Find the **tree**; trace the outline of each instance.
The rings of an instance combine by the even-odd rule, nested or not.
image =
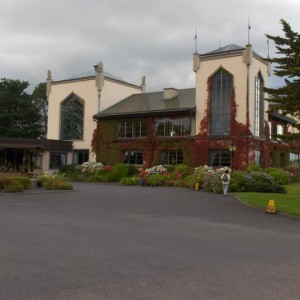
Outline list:
[[[42,132],[41,117],[39,110],[35,105],[32,99],[32,96],[26,93],[25,89],[29,86],[28,82],[3,78],[0,81],[0,137],[34,138],[40,137]]]
[[[48,111],[48,102],[46,94],[46,83],[39,83],[35,88],[33,92],[32,96],[35,106],[37,106],[39,110],[41,115],[41,119],[43,130],[43,132],[44,136],[47,132]]]
[[[269,62],[274,63],[274,74],[280,77],[283,77],[285,81],[285,85],[278,88],[266,88],[265,90],[270,96],[268,100],[275,104],[274,108],[284,114],[289,114],[294,117],[299,118],[300,116],[300,34],[292,30],[290,26],[285,20],[281,19],[280,21],[283,27],[284,37],[276,36],[266,35],[268,39],[273,40],[276,46],[278,57],[268,59]],[[296,126],[299,130],[300,128],[299,121]]]

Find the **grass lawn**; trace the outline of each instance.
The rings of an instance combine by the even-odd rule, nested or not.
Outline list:
[[[294,184],[285,185],[286,190],[287,194],[263,193],[245,192],[247,193],[232,193],[236,196],[243,202],[247,203],[251,205],[265,208],[267,211],[268,201],[274,199],[276,212],[283,212],[288,214],[300,216],[300,183],[292,183]]]

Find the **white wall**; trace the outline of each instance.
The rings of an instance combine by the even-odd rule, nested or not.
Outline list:
[[[84,131],[82,140],[74,140],[73,145],[73,149],[90,149],[91,145],[92,137],[94,130],[96,127],[96,123],[93,119],[93,117],[98,111],[98,92],[95,83],[95,77],[78,80],[54,82],[51,85],[51,90],[48,101],[48,129],[47,138],[60,140],[60,103],[72,93],[73,93],[80,97],[84,102]],[[139,87],[112,80],[105,78],[104,85],[101,95],[100,105],[102,110],[129,96],[130,95],[141,92],[141,88]],[[95,160],[95,157],[91,156],[91,160]]]
[[[219,57],[204,58],[200,57],[200,67],[196,73],[196,131],[199,132],[199,126],[201,121],[205,115],[205,110],[207,107],[207,100],[209,95],[208,86],[208,79],[221,68],[223,68],[233,75],[233,80],[235,95],[235,100],[238,105],[236,121],[241,123],[246,124],[247,98],[247,67],[243,60],[242,53],[238,53],[234,56],[228,56],[224,55]],[[254,89],[255,85],[255,76],[261,71],[264,81],[266,87],[268,87],[268,71],[267,64],[262,62],[254,57],[249,70],[249,115],[251,128],[253,131],[254,117],[254,97],[255,93]],[[267,103],[265,103],[265,107],[267,110]],[[267,121],[267,114],[265,114],[265,118]]]

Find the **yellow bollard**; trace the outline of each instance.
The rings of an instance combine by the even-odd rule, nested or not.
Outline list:
[[[199,189],[199,183],[196,183],[195,186],[195,190],[198,191]]]
[[[273,200],[269,200],[268,203],[268,205],[266,213],[271,214],[277,214],[276,212],[275,205],[275,201]]]

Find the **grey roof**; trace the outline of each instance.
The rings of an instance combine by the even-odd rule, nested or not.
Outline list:
[[[90,77],[94,77],[96,76],[96,72],[95,69],[93,69],[88,71],[72,76],[66,80],[81,79]],[[109,73],[105,72],[102,73],[104,73],[104,77],[106,78],[115,79],[113,80],[123,81],[123,80]]]
[[[0,148],[3,149],[44,149],[52,151],[59,151],[68,152],[72,151],[72,146],[73,142],[71,141],[53,140],[54,139],[36,138],[38,139],[32,138],[0,138]]]
[[[94,116],[95,118],[104,119],[133,116],[140,116],[147,115],[160,114],[191,113],[195,108],[195,88],[188,89],[184,89],[178,90],[178,95],[172,99],[164,100],[164,91],[157,92],[134,94],[130,96],[108,108],[100,112]]]
[[[96,77],[96,71],[95,69],[91,69],[91,70],[75,75],[72,76],[66,79],[60,80],[54,82],[62,82],[72,80],[78,80],[88,78]],[[114,80],[124,84],[136,87],[141,87],[139,86],[125,81],[118,77],[104,71],[104,78]]]
[[[246,48],[237,45],[235,44],[232,44],[225,46],[209,52],[203,55],[210,55],[222,53],[227,52],[231,52],[244,50]]]
[[[280,120],[290,124],[295,124],[297,123],[295,119],[292,118],[282,114],[278,112],[270,112],[269,115],[270,116],[272,117]]]

